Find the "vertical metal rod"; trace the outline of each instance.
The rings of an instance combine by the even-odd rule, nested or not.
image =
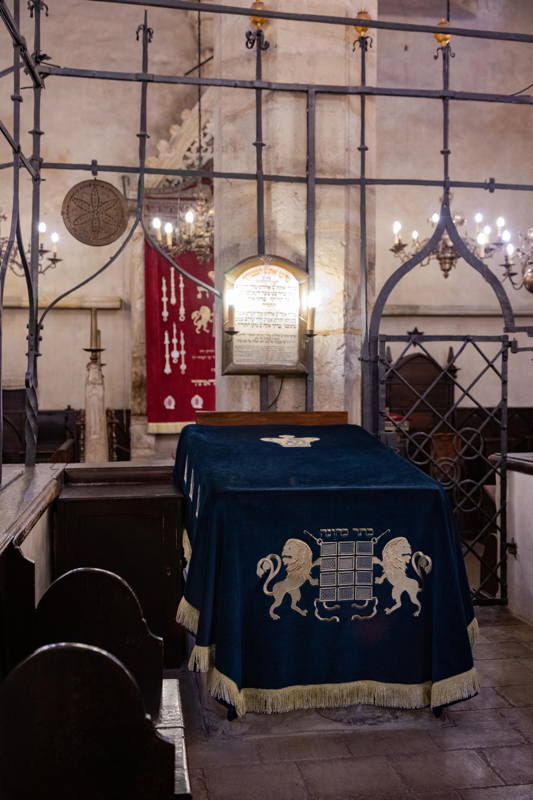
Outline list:
[[[201,84],[198,84],[197,98],[198,106],[198,170],[201,170],[202,166],[202,147],[201,143],[202,137],[202,88]],[[197,53],[198,77],[202,78],[201,47],[201,13],[198,9],[197,16]],[[202,184],[202,178],[199,176],[198,184]]]
[[[362,336],[361,352],[362,358],[362,384],[361,401],[362,405],[361,412],[364,425],[368,426],[368,418],[365,412],[365,405],[366,393],[371,390],[371,385],[366,385],[365,376],[365,366],[369,357],[368,346],[368,274],[367,251],[367,216],[366,155],[368,148],[366,144],[366,96],[363,92],[360,96],[360,141],[358,149],[360,156],[359,226],[359,258],[360,266],[359,309],[361,322]],[[366,56],[368,44],[368,38],[360,35],[359,39],[360,59],[360,86],[366,86]]]
[[[443,159],[443,203],[448,207],[450,202],[450,193],[449,158],[450,154],[449,143],[449,97],[443,97],[443,138],[442,140],[443,144],[441,152]],[[443,87],[446,92],[449,88],[450,50],[451,44],[441,47],[443,62],[442,81]]]
[[[308,275],[309,289],[315,290],[315,236],[316,214],[316,94],[312,89],[307,92],[307,156],[306,169],[307,185],[306,208],[306,267]],[[309,336],[307,341],[308,355],[308,366],[309,370],[306,379],[305,407],[307,411],[312,411],[314,406],[314,338]]]
[[[260,256],[265,254],[265,232],[264,199],[263,146],[262,90],[257,88],[255,92],[256,108],[256,132],[254,145],[256,149],[256,217],[257,239],[257,251]],[[256,80],[262,80],[262,58],[263,32],[259,29],[256,35],[255,47],[256,51]],[[268,375],[261,375],[259,383],[260,405],[260,410],[265,412],[269,408]]]
[[[139,137],[139,165],[138,202],[138,209],[142,209],[144,194],[144,187],[145,175],[144,171],[146,159],[146,144],[148,136],[147,129],[147,107],[148,85],[147,81],[143,81],[141,85],[140,116],[138,139]],[[148,25],[148,14],[145,10],[143,24],[138,27],[137,32],[137,39],[140,39],[139,34],[142,33],[142,58],[141,56],[142,69],[145,74],[148,70],[149,60],[148,52],[153,33],[152,29]]]
[[[39,232],[41,172],[41,86],[34,84],[33,91],[33,108],[32,153],[31,162],[35,172],[32,182],[32,201],[30,243],[30,270],[28,286],[29,303],[28,318],[28,334],[27,367],[25,377],[25,410],[26,414],[25,427],[25,439],[26,447],[25,462],[26,466],[33,466],[36,461],[38,430],[38,367],[40,328],[38,320],[39,242]],[[33,59],[38,63],[41,50],[41,0],[37,0],[30,6],[34,19],[34,48]]]
[[[501,591],[501,600],[507,603],[507,484],[507,463],[508,441],[508,359],[510,343],[508,337],[505,335],[502,350],[502,376],[501,380],[502,390],[502,399],[500,433],[500,448],[501,452],[500,473],[500,551],[499,556],[501,563],[500,583]]]
[[[3,401],[1,388],[2,384],[2,361],[3,339],[2,331],[3,313],[3,296],[6,276],[10,258],[13,250],[19,214],[20,157],[20,106],[22,99],[20,92],[20,48],[14,40],[13,47],[13,138],[15,146],[12,156],[13,175],[12,180],[12,206],[10,228],[7,242],[0,265],[0,487],[2,482],[3,448]],[[14,0],[13,14],[17,30],[20,26],[20,0]]]

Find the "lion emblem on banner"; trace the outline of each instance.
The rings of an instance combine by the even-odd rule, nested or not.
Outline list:
[[[276,554],[271,554],[260,559],[257,564],[257,574],[260,578],[267,574],[268,576],[263,586],[264,593],[274,597],[274,601],[270,607],[269,612],[270,617],[275,620],[281,619],[275,611],[282,603],[287,593],[291,599],[291,609],[303,616],[307,615],[308,611],[299,607],[298,603],[301,598],[301,588],[307,580],[312,585],[318,585],[318,580],[311,576],[311,570],[320,563],[320,559],[313,562],[313,555],[310,547],[301,540],[292,538],[287,540],[282,550],[281,557]],[[279,573],[283,565],[287,576],[273,584],[271,583]]]
[[[430,557],[419,551],[412,554],[411,545],[405,537],[395,537],[384,546],[381,559],[374,557],[372,562],[382,567],[383,571],[382,575],[374,579],[375,584],[380,584],[387,580],[392,586],[392,598],[395,603],[384,611],[388,615],[402,606],[402,594],[407,593],[411,601],[416,607],[413,616],[419,616],[422,607],[417,595],[422,591],[422,587],[416,579],[407,576],[407,569],[410,563],[419,578],[430,574],[432,567],[432,561]]]
[[[212,311],[207,305],[202,305],[191,313],[191,318],[195,327],[196,333],[199,334],[203,331],[207,333],[209,332],[208,327],[211,322],[213,317]]]

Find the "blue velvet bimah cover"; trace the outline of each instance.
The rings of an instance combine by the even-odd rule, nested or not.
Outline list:
[[[474,695],[478,687],[470,648],[476,627],[459,543],[447,498],[440,485],[357,426],[187,426],[181,434],[174,477],[186,500],[186,552],[189,562],[185,592],[177,616],[197,637],[190,665],[207,672],[211,693],[235,707],[237,714],[364,703],[410,708],[444,705]]]

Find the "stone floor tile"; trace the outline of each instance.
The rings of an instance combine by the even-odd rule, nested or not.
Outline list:
[[[431,733],[431,737],[440,750],[461,750],[476,749],[486,747],[527,744],[526,739],[520,733],[500,719],[499,725],[489,722],[467,725],[465,724],[445,729],[439,732]]]
[[[533,784],[518,786],[505,786],[492,788],[465,790],[461,791],[462,800],[532,800],[533,796]]]
[[[511,612],[505,607],[493,605],[495,606],[477,606],[475,609],[475,615],[479,624],[483,627],[486,625],[512,625],[521,624],[520,620],[511,614]]]
[[[436,746],[430,737],[426,732],[409,730],[398,730],[396,731],[355,731],[345,736],[350,751],[355,757],[425,752],[436,751]]]
[[[206,781],[203,771],[195,769],[189,769],[189,775],[192,797],[196,800],[208,800],[208,797]]]
[[[309,790],[309,796],[315,800],[350,800],[372,798],[381,800],[410,798],[413,796],[404,785],[387,759],[380,757],[371,757],[308,762],[299,762],[299,767]]]
[[[474,659],[476,663],[478,660],[493,659],[500,659],[519,658],[526,659],[531,656],[533,662],[533,652],[523,642],[517,641],[507,641],[505,642],[493,642],[486,644],[477,644],[474,649]]]
[[[489,709],[463,709],[454,710],[458,707],[455,705],[448,710],[448,715],[450,722],[457,726],[458,725],[472,726],[479,724],[502,724],[503,720],[500,710],[495,708]]]
[[[189,763],[193,768],[200,769],[211,767],[221,767],[230,765],[255,763],[260,761],[257,746],[253,740],[231,740],[221,737],[207,740],[190,742],[187,746],[187,755]]]
[[[494,643],[499,642],[511,642],[522,641],[524,642],[533,641],[533,628],[524,624],[507,626],[487,626],[482,628],[482,632],[484,639]]]
[[[449,790],[442,792],[434,792],[432,791],[428,793],[424,792],[416,792],[411,796],[417,800],[462,800],[462,796],[458,790]]]
[[[533,685],[529,684],[525,685],[519,685],[499,686],[498,691],[504,698],[508,700],[511,705],[521,707],[533,706]]]
[[[487,709],[506,707],[509,705],[508,701],[500,695],[497,690],[489,687],[485,687],[480,689],[477,695],[459,703],[455,703],[451,708],[454,710],[464,710]]]
[[[298,736],[277,736],[257,740],[257,746],[261,761],[266,762],[320,760],[331,758],[350,757],[350,753],[344,735],[334,734],[329,734],[317,736],[307,734]]]
[[[501,785],[502,781],[498,776],[483,760],[480,755],[472,751],[453,751],[449,752],[441,752],[437,758],[432,753],[401,756],[390,756],[395,769],[399,772],[406,784],[418,791],[442,791],[446,789],[457,789]]]
[[[404,709],[386,708],[364,705],[356,705],[343,708],[322,709],[319,713],[324,721],[334,721],[338,724],[342,724],[342,730],[405,730],[409,729],[422,730],[438,729],[447,723],[445,714],[438,718],[427,708],[412,710]],[[326,727],[323,721],[322,730]]]
[[[533,672],[523,665],[512,659],[498,659],[496,660],[484,660],[477,662],[476,667],[482,687],[498,687],[519,684],[533,684]]]
[[[516,729],[530,738],[533,736],[533,708],[507,708],[501,710],[502,717],[511,725]]]
[[[533,626],[523,624],[515,628],[509,629],[513,631],[513,638],[520,641],[524,642],[530,649],[533,645]]]
[[[529,745],[524,746],[496,748],[492,749],[485,749],[484,752],[489,762],[503,779],[507,784],[524,784],[533,783],[533,746]]]
[[[308,800],[309,795],[299,770],[294,763],[285,763],[282,768],[277,764],[236,765],[214,769],[209,768],[205,770],[209,800],[262,800],[268,798],[276,800]],[[325,775],[329,774],[325,769]]]

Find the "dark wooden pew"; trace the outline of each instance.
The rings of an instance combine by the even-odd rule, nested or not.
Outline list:
[[[62,575],[52,583],[40,600],[35,613],[35,647],[58,642],[78,642],[96,646],[111,653],[131,671],[138,684],[144,699],[147,712],[153,717],[159,714],[161,697],[163,660],[163,640],[150,632],[137,597],[125,580],[111,572],[95,568],[80,568]]]
[[[123,800],[169,800],[176,797],[174,790],[174,747],[157,734],[150,720],[145,714],[142,696],[132,676],[116,658],[103,650],[82,644],[62,643],[40,648],[15,668],[0,687],[0,796],[5,800]]]
[[[163,640],[152,634],[147,626],[140,603],[130,586],[120,577],[114,573],[96,568],[79,568],[64,574],[53,582],[42,597],[35,612],[35,641],[37,646],[59,642],[76,642],[95,646],[110,653],[128,669],[136,680],[141,690],[147,712],[151,715],[158,733],[175,747],[175,798],[190,798],[190,791],[184,740],[184,727],[178,681],[174,678],[163,678]]]

